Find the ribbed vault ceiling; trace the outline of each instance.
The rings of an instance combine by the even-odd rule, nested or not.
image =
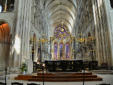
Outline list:
[[[64,24],[67,28],[68,26],[69,31],[71,32],[73,28],[75,20],[76,16],[75,18],[76,14],[76,0],[45,0],[44,3],[45,8],[47,9],[49,14],[48,15],[48,16],[51,21],[52,26],[54,26],[54,28],[58,26],[60,24]]]

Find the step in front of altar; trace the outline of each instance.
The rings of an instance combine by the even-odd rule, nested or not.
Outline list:
[[[38,81],[53,82],[75,82],[90,81],[102,81],[102,78],[98,77],[98,76],[91,73],[39,73],[36,75],[19,75],[14,79],[17,80],[21,80],[34,81]]]

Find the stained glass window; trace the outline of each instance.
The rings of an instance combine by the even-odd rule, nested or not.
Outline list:
[[[64,57],[63,56],[63,43],[61,43],[60,46],[60,58]]]
[[[66,58],[69,58],[69,52],[70,48],[68,42],[66,45]]]
[[[58,25],[55,29],[54,36],[57,38],[65,38],[69,36],[70,36],[70,35],[69,31],[65,25]]]

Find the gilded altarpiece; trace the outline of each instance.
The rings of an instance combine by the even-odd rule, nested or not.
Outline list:
[[[68,30],[67,28],[66,30],[66,26],[62,25],[58,25],[60,26],[56,27],[54,34],[54,35],[55,36],[51,37],[50,41],[51,39],[51,56],[52,54],[51,60],[73,60],[74,58],[73,52],[74,46],[73,48],[74,40],[73,41],[74,37],[71,36]]]
[[[73,38],[67,38],[65,39],[60,39],[62,40],[57,39],[53,40],[51,44],[51,53],[52,57],[51,60],[73,60],[74,58],[73,51],[74,47],[73,49],[73,42],[74,44]]]

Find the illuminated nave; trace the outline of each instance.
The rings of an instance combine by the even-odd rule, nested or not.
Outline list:
[[[0,0],[0,85],[55,85],[59,84],[60,85],[113,85],[113,36],[113,24],[112,26],[113,20],[113,0]]]

